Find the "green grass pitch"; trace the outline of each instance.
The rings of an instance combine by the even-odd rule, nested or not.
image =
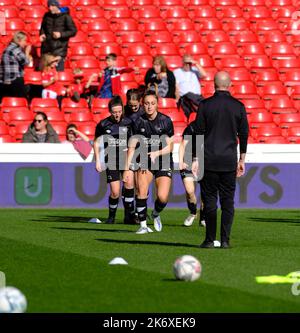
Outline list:
[[[254,276],[275,275],[285,275],[290,272],[300,270],[300,215],[298,210],[237,210],[233,227],[231,241],[233,248],[229,250],[215,249],[201,249],[197,247],[204,238],[204,228],[199,228],[198,223],[189,228],[181,226],[188,210],[167,209],[162,213],[163,232],[136,236],[137,226],[122,225],[122,210],[119,210],[117,224],[113,225],[87,223],[88,218],[95,217],[105,220],[107,210],[51,209],[0,209],[0,270],[6,274],[7,285],[17,287],[26,295],[28,302],[28,312],[100,312],[104,313],[125,312],[255,312],[300,312],[300,296],[293,296],[291,292],[291,284],[257,284]],[[175,281],[172,268],[173,263],[177,257],[185,254],[191,254],[199,259],[203,269],[201,278],[194,282]],[[127,260],[129,266],[111,266],[107,264],[112,258],[120,256]]]

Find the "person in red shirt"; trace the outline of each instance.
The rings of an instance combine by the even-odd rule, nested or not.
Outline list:
[[[58,74],[56,68],[58,62],[59,62],[60,58],[59,56],[55,56],[51,54],[44,54],[41,61],[42,80],[42,84],[43,88],[42,93],[42,98],[48,98],[55,99],[60,95],[64,94],[63,90],[62,89],[63,87],[57,82],[58,80]]]

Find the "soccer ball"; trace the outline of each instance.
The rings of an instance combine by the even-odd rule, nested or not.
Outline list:
[[[0,289],[0,313],[24,313],[26,310],[27,306],[27,302],[25,297],[22,293],[21,291],[14,287],[5,287]]]
[[[201,275],[202,267],[199,261],[194,257],[190,255],[184,255],[178,258],[177,258],[173,266],[174,273],[177,279],[187,281],[193,281],[197,280],[200,276]]]

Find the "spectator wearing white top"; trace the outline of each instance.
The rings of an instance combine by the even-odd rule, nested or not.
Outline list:
[[[197,62],[189,55],[183,55],[183,64],[182,68],[174,69],[174,73],[176,80],[176,97],[178,108],[182,108],[188,119],[192,112],[197,112],[198,106],[203,97],[201,94],[201,90],[200,79],[206,77],[206,73],[202,66]]]

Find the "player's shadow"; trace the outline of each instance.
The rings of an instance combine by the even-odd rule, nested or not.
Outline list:
[[[30,221],[37,222],[42,222],[40,223],[47,222],[68,223],[88,223],[88,220],[92,217],[82,216],[64,216],[50,215],[46,215],[48,216],[44,216],[39,219],[33,219]],[[105,220],[105,218],[103,217],[98,218],[101,220]]]
[[[84,228],[77,228],[59,227],[50,227],[53,229],[63,230],[78,231],[84,231],[88,232],[91,231],[96,232],[94,231],[101,232],[105,232],[122,233],[130,233],[134,232],[131,230],[113,229],[106,229],[98,228],[100,229]]]
[[[111,243],[125,244],[138,245],[152,245],[150,246],[156,245],[165,246],[178,247],[195,248],[199,248],[199,245],[194,245],[185,243],[181,243],[161,242],[155,241],[135,240],[125,240],[107,239],[96,239],[97,241]]]
[[[300,224],[300,217],[298,218],[272,218],[254,217],[249,217],[248,220],[252,222],[272,223],[287,223]]]

